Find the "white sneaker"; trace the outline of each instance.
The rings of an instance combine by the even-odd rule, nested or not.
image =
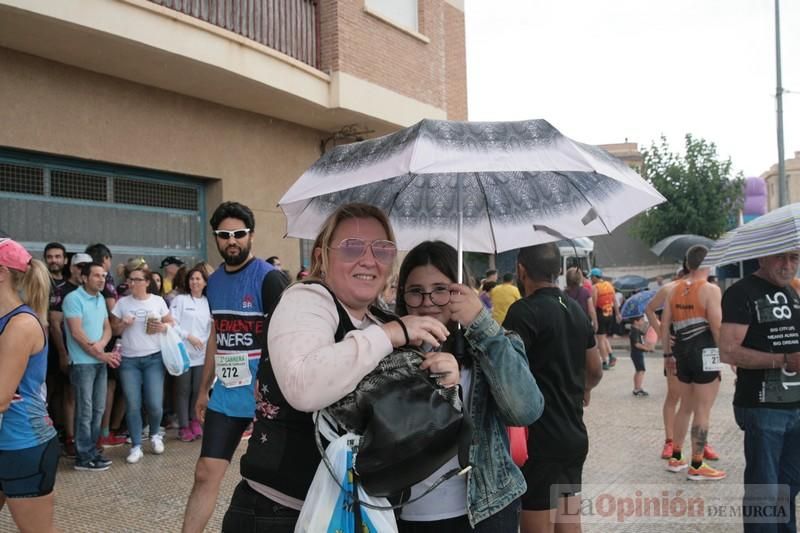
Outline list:
[[[154,454],[162,454],[165,449],[162,436],[159,433],[151,438],[152,450]]]
[[[140,446],[133,446],[130,451],[125,461],[129,464],[134,464],[139,462],[143,457],[143,452]]]

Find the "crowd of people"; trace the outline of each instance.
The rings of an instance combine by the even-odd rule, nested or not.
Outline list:
[[[711,409],[719,389],[723,363],[735,365],[737,376],[734,410],[745,437],[745,506],[790,504],[790,531],[795,531],[794,500],[800,485],[797,445],[800,441],[800,338],[800,298],[792,285],[800,262],[798,250],[759,259],[760,269],[722,292],[702,266],[707,249],[691,247],[678,278],[660,287],[643,314],[630,318],[621,330],[621,299],[598,267],[585,274],[576,266],[565,272],[566,290],[557,285],[563,263],[555,243],[520,248],[514,273],[487,272],[478,290],[456,280],[470,280],[470,272],[458,272],[457,252],[448,242],[425,241],[407,253],[394,276],[398,250],[391,225],[383,211],[365,204],[346,204],[330,215],[314,243],[311,265],[290,279],[276,256],[261,261],[251,251],[257,227],[251,209],[237,202],[223,202],[209,219],[222,263],[217,269],[167,256],[156,269],[137,257],[116,268],[119,284],[112,275],[112,252],[101,243],[69,256],[61,243],[48,243],[41,262],[12,239],[0,239],[0,506],[7,504],[20,531],[53,532],[53,492],[60,453],[72,459],[75,470],[102,472],[113,466],[103,449],[128,443],[128,466],[165,451],[164,428],[175,424],[180,442],[202,441],[183,521],[183,532],[202,532],[214,511],[222,480],[243,437],[252,433],[240,462],[241,475],[221,524],[223,532],[294,532],[320,462],[315,415],[345,398],[392,353],[412,345],[423,357],[419,370],[430,376],[437,390],[460,390],[460,410],[472,432],[464,450],[405,487],[395,513],[399,532],[542,532],[579,530],[580,492],[589,439],[583,419],[593,389],[616,363],[609,337],[624,332],[629,336],[634,396],[644,397],[645,353],[656,350],[650,327],[661,341],[668,391],[662,410],[666,438],[662,455],[670,472],[687,471],[688,480],[719,480],[727,474],[705,462],[719,458],[707,442]],[[166,373],[161,354],[170,329],[181,339],[188,361],[184,373],[174,377]],[[527,459],[512,458],[509,427],[527,427]],[[765,524],[745,524],[745,531],[771,531]],[[688,433],[690,454],[682,451]]]

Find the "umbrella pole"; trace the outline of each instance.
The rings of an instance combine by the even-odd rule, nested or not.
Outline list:
[[[464,282],[463,277],[463,216],[462,193],[462,174],[458,173],[456,177],[456,181],[457,221],[457,269],[457,282],[461,284]]]
[[[463,274],[463,265],[464,261],[463,256],[463,216],[462,193],[463,182],[462,174],[458,173],[456,178],[457,223],[457,281],[459,284],[464,283]],[[454,356],[459,359],[463,357],[465,353],[465,341],[462,326],[458,324],[455,336],[452,350]]]

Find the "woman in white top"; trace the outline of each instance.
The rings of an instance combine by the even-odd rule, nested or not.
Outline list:
[[[176,405],[180,428],[179,439],[184,442],[189,442],[202,436],[202,428],[190,406],[195,406],[201,381],[207,343],[211,329],[212,319],[205,291],[207,284],[207,275],[202,267],[195,266],[184,278],[184,286],[171,303],[170,311],[175,321],[175,330],[185,342],[190,361],[190,370],[176,378],[177,390]]]
[[[142,435],[142,401],[148,414],[152,452],[160,455],[164,450],[163,440],[159,432],[163,409],[164,367],[162,361],[159,336],[173,320],[162,297],[148,293],[148,287],[151,280],[150,272],[143,265],[136,269],[130,270],[127,281],[131,292],[117,302],[111,313],[112,328],[115,334],[121,335],[122,347],[122,362],[119,369],[120,380],[126,401],[126,418],[132,442],[132,447],[126,460],[130,464],[139,462],[143,456],[141,445]]]

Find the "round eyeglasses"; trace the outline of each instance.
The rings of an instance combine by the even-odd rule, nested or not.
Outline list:
[[[425,292],[419,289],[412,289],[403,293],[403,300],[409,308],[417,308],[422,306],[424,302],[425,296],[428,296],[432,304],[440,307],[449,304],[451,295],[449,287],[437,287],[429,292]]]
[[[377,261],[385,265],[391,264],[394,260],[397,254],[397,248],[394,242],[386,240],[376,240],[369,242],[359,238],[348,238],[341,241],[338,246],[332,246],[329,248],[337,251],[343,261],[350,262],[356,261],[366,253],[368,247]]]

